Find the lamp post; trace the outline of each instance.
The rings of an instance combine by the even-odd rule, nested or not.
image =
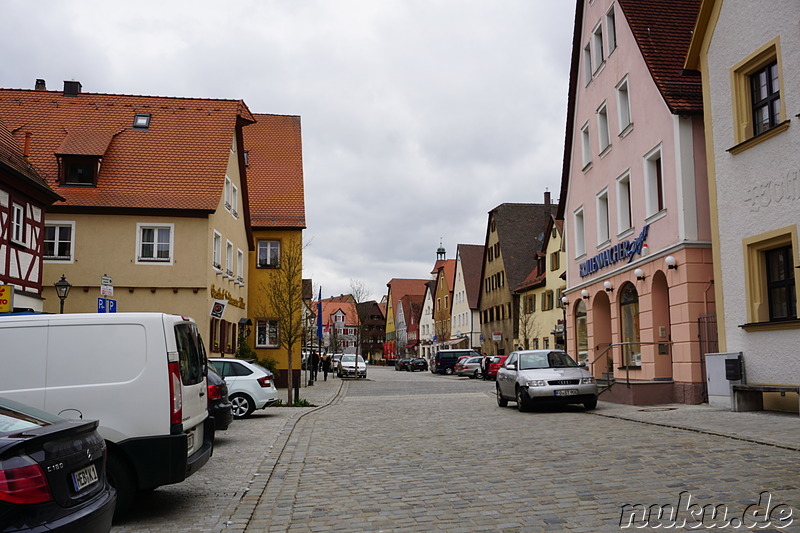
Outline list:
[[[563,318],[563,329],[562,331],[564,343],[564,351],[567,352],[567,325],[566,308],[568,304],[568,299],[566,296],[562,296],[561,300],[562,304]]]
[[[54,283],[55,288],[58,296],[60,300],[60,314],[64,314],[64,302],[68,295],[71,288],[71,284],[65,279],[65,275],[62,273],[61,279]]]

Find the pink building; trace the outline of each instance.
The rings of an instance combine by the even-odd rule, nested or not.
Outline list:
[[[632,404],[695,403],[705,402],[704,353],[715,351],[715,336],[706,325],[713,322],[714,294],[700,73],[683,71],[683,64],[701,0],[675,0],[666,7],[656,0],[577,0],[560,211],[566,225],[568,352],[586,357],[596,377],[616,380],[600,399]]]

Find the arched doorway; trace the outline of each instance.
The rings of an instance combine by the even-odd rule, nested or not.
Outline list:
[[[582,298],[575,306],[574,327],[576,347],[576,357],[579,362],[583,361],[589,364],[589,360],[587,318],[586,304]]]
[[[635,287],[632,283],[628,282],[621,287],[619,296],[620,338],[620,342],[623,343],[622,350],[622,366],[630,368],[637,368],[641,367],[641,345],[639,317],[639,300],[638,293]]]
[[[588,328],[591,330],[590,359],[593,374],[598,378],[602,378],[604,373],[614,372],[613,355],[612,351],[608,350],[612,342],[612,331],[611,308],[609,297],[606,292],[602,291],[597,293],[592,301],[591,310],[591,323]],[[599,356],[605,352],[605,357]]]
[[[672,351],[670,343],[671,337],[671,331],[669,293],[669,287],[665,275],[662,271],[658,271],[653,275],[651,292],[652,296],[653,324],[653,341],[658,343],[655,348],[654,361],[655,359],[654,378],[658,380],[668,380],[673,378],[672,365]]]

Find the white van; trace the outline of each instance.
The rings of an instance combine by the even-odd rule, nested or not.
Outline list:
[[[98,430],[107,442],[109,453],[107,468],[109,479],[118,491],[117,511],[123,514],[132,503],[137,490],[180,482],[203,466],[213,452],[213,419],[208,419],[206,379],[206,353],[195,323],[191,318],[157,313],[120,313],[116,314],[0,315],[0,394],[13,399],[68,418],[95,419],[100,421]]]

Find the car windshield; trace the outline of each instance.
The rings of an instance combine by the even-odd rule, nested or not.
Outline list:
[[[347,363],[347,362],[351,363],[355,362],[356,356],[350,355],[344,355],[341,360],[343,363]],[[361,356],[357,356],[358,360],[358,363],[364,364],[364,360]]]
[[[553,351],[551,352],[545,352],[523,353],[519,354],[519,370],[533,369],[554,368],[576,367],[577,365],[574,360],[569,357],[566,353],[562,352]]]

